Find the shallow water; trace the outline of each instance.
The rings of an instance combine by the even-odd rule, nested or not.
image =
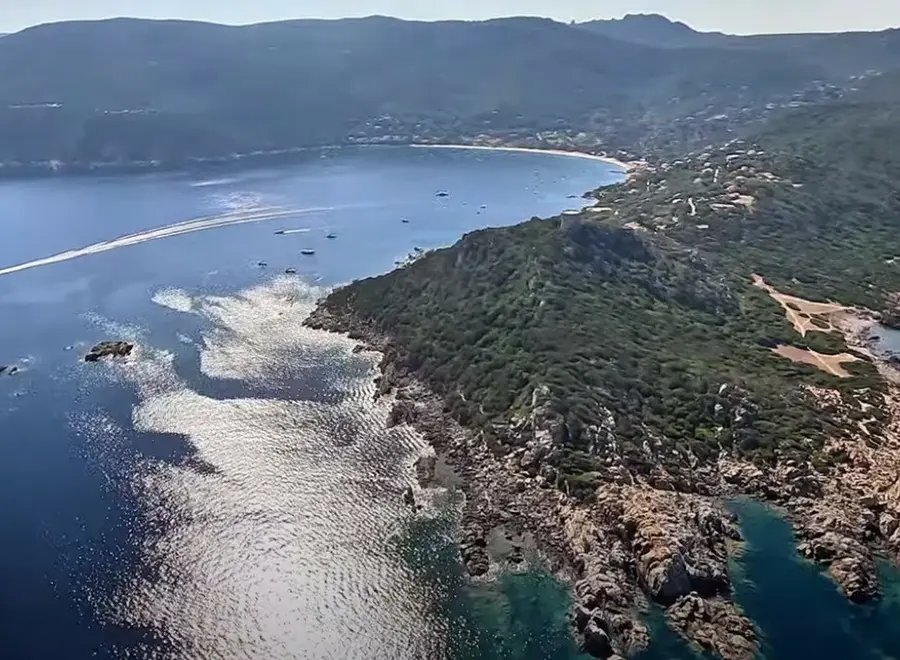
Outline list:
[[[0,364],[16,364],[22,372],[0,380],[0,524],[4,532],[0,578],[0,630],[5,658],[420,658],[541,657],[549,647],[575,652],[564,621],[565,592],[551,578],[534,577],[552,598],[530,596],[529,577],[504,582],[501,591],[470,592],[461,578],[452,540],[452,507],[412,521],[401,502],[421,440],[405,429],[385,429],[386,405],[372,401],[376,356],[353,353],[350,341],[301,327],[322,287],[385,271],[413,249],[449,245],[467,230],[550,214],[581,203],[568,197],[621,176],[604,163],[542,155],[364,148],[314,157],[290,167],[204,179],[186,176],[10,182],[0,185]],[[127,363],[86,365],[80,359],[92,343],[109,338],[133,340],[139,348]]]
[[[871,337],[876,340],[875,349],[888,356],[900,356],[900,330],[896,330],[876,323],[871,330]]]

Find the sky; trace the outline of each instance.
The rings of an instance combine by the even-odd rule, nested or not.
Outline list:
[[[239,24],[283,19],[312,17],[331,18],[380,14],[420,20],[475,19],[515,15],[546,16],[566,21],[621,17],[627,13],[659,13],[684,22],[699,30],[712,30],[738,34],[758,33],[874,30],[900,26],[900,0],[0,0],[0,32],[12,32],[35,24],[65,20],[131,16],[155,18],[180,18]]]

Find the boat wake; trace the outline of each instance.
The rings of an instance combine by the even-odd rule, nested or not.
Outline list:
[[[200,218],[124,236],[56,254],[51,256],[0,269],[0,276],[49,265],[125,247],[141,244],[146,242],[229,226],[321,213],[337,210],[342,207],[331,206],[300,209],[266,208],[250,209]]]

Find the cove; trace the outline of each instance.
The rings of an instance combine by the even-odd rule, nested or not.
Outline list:
[[[840,594],[835,586],[818,567],[802,559],[796,551],[796,543],[789,523],[772,510],[759,503],[744,500],[731,503],[730,507],[739,517],[746,543],[744,551],[733,567],[736,597],[747,614],[757,625],[763,636],[763,655],[768,660],[796,660],[800,658],[840,658],[864,660],[897,656],[900,652],[900,631],[896,624],[900,610],[900,571],[885,562],[880,563],[881,580],[884,596],[878,603],[863,606],[853,605]]]

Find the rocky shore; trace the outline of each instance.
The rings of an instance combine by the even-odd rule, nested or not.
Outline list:
[[[592,502],[578,500],[556,487],[553,467],[541,460],[549,451],[547,422],[538,416],[518,428],[523,443],[513,451],[456,423],[445,410],[441,400],[391,359],[391,342],[349,315],[337,317],[321,307],[306,321],[310,327],[344,333],[383,355],[377,395],[393,396],[394,404],[389,423],[414,425],[436,452],[438,457],[417,462],[417,476],[425,486],[433,481],[436,460],[446,461],[457,473],[466,498],[460,535],[460,556],[473,579],[489,575],[493,564],[488,548],[491,531],[500,528],[519,534],[531,533],[551,570],[572,585],[575,602],[571,614],[574,631],[586,651],[597,657],[632,656],[648,646],[651,637],[643,616],[652,601],[665,608],[671,625],[698,648],[729,660],[751,659],[755,655],[758,640],[752,624],[732,600],[728,563],[729,548],[741,540],[734,519],[715,498],[656,487],[623,471],[619,480],[601,486]]]
[[[613,459],[591,499],[575,498],[559,487],[552,464],[554,419],[544,415],[537,400],[531,415],[497,432],[514,436],[514,442],[498,442],[495,438],[460,426],[451,418],[441,399],[405,370],[389,340],[346,311],[335,313],[320,306],[306,322],[312,327],[345,333],[383,355],[378,393],[395,399],[389,423],[414,425],[437,453],[416,462],[418,481],[426,487],[434,483],[437,465],[445,463],[453,469],[466,496],[460,539],[460,555],[473,579],[489,576],[494,567],[488,543],[494,529],[532,534],[543,557],[554,572],[571,584],[574,602],[571,614],[573,629],[586,651],[597,657],[630,656],[647,647],[651,636],[642,616],[651,602],[665,609],[670,625],[700,649],[726,659],[754,658],[759,645],[753,625],[732,600],[727,558],[742,543],[735,519],[721,504],[727,497],[748,496],[778,507],[795,528],[799,554],[823,567],[848,599],[862,604],[880,596],[875,563],[876,552],[900,558],[900,374],[895,363],[875,356],[868,332],[876,317],[859,310],[847,310],[833,320],[853,351],[875,362],[886,383],[884,393],[848,393],[820,387],[803,386],[823,410],[840,413],[842,427],[852,430],[829,440],[816,459],[779,458],[774,467],[765,470],[722,452],[713,466],[674,465],[660,456],[651,470],[637,475]],[[726,390],[721,398],[734,402],[723,407],[723,416],[741,411],[741,392]]]

